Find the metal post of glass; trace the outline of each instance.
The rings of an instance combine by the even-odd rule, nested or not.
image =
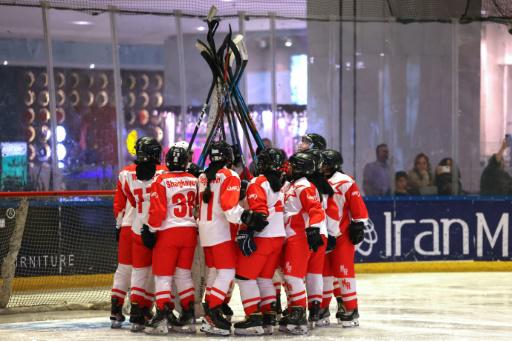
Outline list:
[[[48,83],[50,99],[49,103],[50,109],[50,122],[51,136],[50,140],[51,154],[52,184],[52,189],[56,191],[59,187],[57,183],[58,167],[58,163],[56,133],[57,124],[56,109],[56,97],[53,58],[51,34],[49,30],[49,17],[48,19],[49,3],[41,1],[43,28],[47,61],[47,67]]]

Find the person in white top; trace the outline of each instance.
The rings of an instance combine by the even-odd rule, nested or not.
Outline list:
[[[252,179],[247,188],[246,196],[249,209],[267,215],[269,223],[263,230],[255,229],[250,226],[240,229],[236,239],[242,254],[237,258],[236,276],[246,317],[244,321],[236,323],[234,331],[236,335],[251,335],[272,334],[276,319],[276,309],[275,305],[276,299],[274,286],[272,282],[272,278],[279,264],[281,252],[285,237],[284,220],[284,195],[281,191],[284,181],[284,174],[282,168],[285,157],[276,149],[263,149],[258,156],[257,166],[258,176]]]
[[[355,327],[359,325],[358,321],[359,315],[357,301],[356,283],[354,265],[355,245],[359,244],[364,238],[365,232],[373,224],[369,218],[368,211],[357,185],[353,178],[342,172],[341,167],[343,159],[340,153],[334,150],[326,150],[322,152],[324,159],[324,175],[334,189],[334,198],[338,204],[341,219],[339,227],[340,233],[337,237],[332,253],[328,255],[330,267],[325,269],[335,280],[339,289],[332,287],[338,302],[338,311],[335,316],[343,327]],[[322,318],[328,318],[330,295],[327,295],[329,290],[324,287],[326,301],[323,306]],[[329,284],[329,280],[323,284]]]
[[[152,262],[152,271],[155,279],[156,315],[146,325],[145,332],[151,334],[167,334],[169,321],[173,330],[180,332],[195,333],[195,327],[193,323],[194,315],[194,288],[192,280],[191,271],[197,239],[197,225],[194,215],[194,211],[197,201],[197,178],[185,171],[188,163],[188,151],[182,147],[172,146],[166,154],[166,165],[170,172],[159,175],[152,184],[148,223],[143,229],[142,238],[146,246],[153,249]],[[170,298],[173,278],[176,285],[182,309],[180,317],[177,321],[172,311],[171,296]]]
[[[307,273],[322,273],[323,261],[325,252],[326,226],[325,212],[320,201],[319,193],[315,185],[309,181],[306,177],[314,173],[316,165],[313,156],[307,153],[299,152],[290,157],[288,173],[290,185],[285,194],[285,223],[286,239],[282,269],[288,290],[289,304],[288,308],[289,314],[280,320],[280,330],[294,334],[305,334],[308,330],[306,318],[306,288],[304,282]]]
[[[263,229],[268,223],[264,214],[243,209],[239,204],[240,188],[240,179],[237,173],[225,167],[233,162],[233,153],[231,147],[224,141],[212,142],[209,152],[210,165],[199,178],[199,217],[198,221],[200,242],[205,254],[205,261],[208,273],[207,278],[205,297],[205,318],[200,330],[209,334],[224,335],[230,335],[231,324],[222,314],[221,309],[231,282],[235,277],[236,257],[236,243],[231,239],[230,223],[237,224],[241,223]]]
[[[114,278],[111,297],[111,328],[121,328],[122,324],[125,320],[125,316],[122,313],[122,309],[126,295],[130,286],[130,280],[132,272],[132,234],[131,227],[133,220],[135,209],[130,203],[125,193],[126,178],[135,175],[136,164],[130,164],[122,169],[119,174],[114,198],[113,209],[114,216],[116,219],[116,238],[118,242],[118,266],[114,275]]]
[[[322,151],[318,149],[309,149],[304,152],[314,157],[316,166],[313,174],[306,176],[308,180],[315,185],[320,194],[321,203],[325,213],[326,219],[326,229],[321,233],[326,243],[326,248],[324,253],[318,252],[313,255],[309,263],[313,262],[318,265],[309,268],[306,277],[306,283],[308,298],[308,307],[309,315],[308,319],[312,327],[317,326],[320,319],[321,303],[322,305],[325,279],[323,275],[325,266],[326,254],[334,249],[336,243],[336,239],[340,234],[339,223],[340,225],[340,216],[338,210],[338,206],[334,198],[334,191],[330,184],[322,173],[323,163]],[[331,281],[332,284],[332,278],[328,276]]]
[[[151,275],[151,271],[152,251],[145,246],[141,238],[141,231],[143,224],[147,223],[149,208],[150,192],[150,188],[153,181],[157,176],[165,171],[165,167],[160,165],[161,153],[162,149],[160,145],[154,138],[146,137],[142,137],[136,143],[136,165],[135,173],[126,178],[125,194],[133,207],[135,207],[135,213],[132,224],[132,263],[131,290],[130,299],[131,303],[130,320],[132,324],[131,328],[134,332],[143,330],[145,322],[151,317],[151,310],[153,302],[153,279]]]

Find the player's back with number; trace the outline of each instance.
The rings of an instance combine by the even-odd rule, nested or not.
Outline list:
[[[157,177],[152,186],[151,191],[151,205],[149,211],[149,226],[155,229],[163,230],[175,227],[197,227],[194,215],[194,209],[197,202],[197,186],[198,180],[192,175],[186,172],[178,172],[172,172],[163,174]]]
[[[158,165],[155,173],[152,179],[143,181],[138,179],[135,173],[133,173],[126,178],[126,182],[128,191],[127,195],[130,202],[136,209],[132,225],[132,231],[139,235],[143,224],[147,224],[150,203],[151,187],[153,182],[159,175],[164,173],[166,169],[165,166]]]
[[[243,208],[238,205],[240,192],[240,179],[237,173],[230,169],[224,167],[217,172],[215,178],[210,183],[211,196],[208,203],[204,203],[202,198],[207,185],[207,179],[204,173],[199,178],[199,190],[200,196],[199,201],[200,205],[199,210],[199,223],[201,243],[204,246],[214,245],[231,239],[229,226],[229,222],[238,223],[242,212]]]

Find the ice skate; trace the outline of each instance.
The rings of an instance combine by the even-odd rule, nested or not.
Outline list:
[[[172,327],[172,330],[180,333],[184,333],[191,334],[196,333],[195,320],[195,315],[194,304],[192,301],[188,309],[183,308],[181,314]]]
[[[305,308],[301,307],[290,307],[289,314],[286,318],[285,324],[283,324],[285,332],[296,335],[304,335],[308,333],[308,329],[306,317],[306,313]],[[281,329],[281,322],[280,324],[280,331]]]
[[[288,317],[286,316],[282,316],[278,323],[279,325],[279,331],[284,332],[286,331],[286,326],[288,323]]]
[[[129,323],[130,321],[131,325],[131,329],[130,327],[131,332],[139,332],[144,330],[146,321],[143,312],[142,308],[136,303],[131,303]]]
[[[164,335],[168,333],[169,329],[168,325],[171,314],[174,318],[174,315],[171,310],[169,304],[165,304],[162,310],[157,309],[156,313],[151,320],[146,322],[144,332],[148,334],[157,335]]]
[[[277,319],[277,315],[275,311],[270,311],[263,313],[262,323],[263,325],[264,335],[271,335],[273,334]]]
[[[317,322],[315,324],[316,327],[325,327],[330,325],[330,313],[329,308],[321,308],[319,314],[319,318]]]
[[[233,311],[228,304],[229,303],[224,303],[221,305],[221,309],[222,313],[226,319],[227,321],[231,322],[233,314],[234,314]]]
[[[262,315],[261,313],[257,313],[246,316],[245,320],[238,322],[234,324],[234,334],[243,336],[258,335],[263,335],[264,333]]]
[[[203,322],[199,330],[207,334],[214,335],[226,336],[230,335],[231,331],[231,323],[223,316],[222,311],[222,306],[219,306],[213,309],[208,309],[208,313],[204,317]]]
[[[338,313],[337,312],[336,317],[338,321],[338,323],[342,325],[342,327],[347,328],[355,327],[359,326],[359,322],[358,319],[359,317],[358,310],[357,308],[351,311],[344,311],[346,312],[340,314]]]
[[[277,320],[279,320],[283,312],[282,308],[281,299],[280,295],[277,295],[276,298],[275,308],[276,316]]]
[[[154,314],[153,313],[153,307],[143,307],[142,309],[142,313],[144,317],[146,322],[152,319]]]
[[[345,309],[344,304],[341,297],[336,297],[337,305],[337,315],[345,313],[346,310]]]
[[[125,320],[125,316],[122,313],[122,306],[123,306],[119,298],[113,297],[111,300],[111,314],[110,318],[111,322],[111,328],[113,329],[117,329],[121,328],[122,324]]]
[[[308,322],[310,328],[314,328],[319,319],[320,307],[320,302],[318,301],[312,301],[310,306],[308,310],[309,311]]]

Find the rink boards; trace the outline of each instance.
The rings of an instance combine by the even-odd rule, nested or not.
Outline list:
[[[366,230],[365,239],[357,248],[356,257],[356,273],[463,271],[512,271],[511,252],[510,213],[512,209],[512,198],[452,197],[406,197],[402,198],[365,198],[373,224],[373,229]],[[49,290],[56,288],[109,287],[112,282],[112,275],[116,265],[116,249],[111,216],[111,201],[105,199],[91,203],[64,203],[59,215],[51,214],[52,210],[59,210],[58,204],[45,205],[45,215],[51,222],[42,228],[41,221],[29,221],[25,228],[22,246],[17,258],[16,276],[13,283],[15,291],[34,291],[42,288]],[[67,225],[70,219],[58,221],[59,216],[70,216],[62,213],[64,209],[73,211],[72,224]],[[41,210],[36,204],[28,210]]]

